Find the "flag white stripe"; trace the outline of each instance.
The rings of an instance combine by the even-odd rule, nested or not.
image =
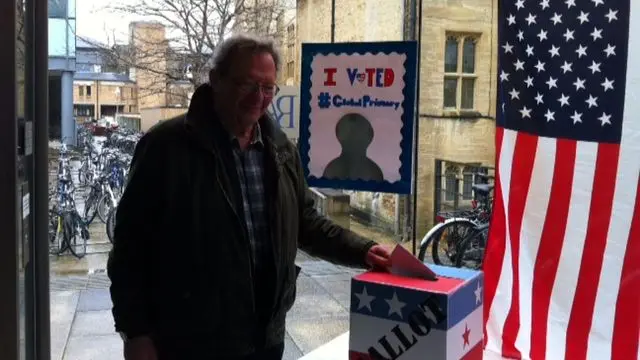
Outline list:
[[[487,340],[486,349],[502,354],[502,334],[507,314],[507,312],[510,308],[512,300],[511,294],[513,281],[512,270],[512,250],[510,244],[508,211],[511,176],[512,166],[517,136],[517,132],[504,128],[500,154],[500,161],[498,170],[500,175],[500,184],[505,213],[505,226],[506,230],[505,243],[505,251],[501,270],[495,295],[489,312],[487,324]]]
[[[560,259],[552,292],[547,323],[547,335],[546,360],[564,359],[566,347],[566,335],[579,275],[589,216],[598,147],[598,143],[577,141],[576,156],[569,209],[564,240],[556,239],[563,242]]]
[[[552,138],[540,137],[538,141],[535,160],[532,171],[528,194],[523,215],[523,221],[520,236],[519,263],[519,311],[520,327],[516,339],[516,347],[520,352],[523,360],[530,358],[532,317],[532,290],[535,264],[545,221],[550,197],[550,191],[553,181],[557,140]]]
[[[633,216],[640,168],[640,69],[636,64],[640,63],[640,1],[632,0],[631,2],[628,56],[627,61],[627,78],[623,127],[613,205],[603,263],[595,305],[593,322],[591,332],[589,337],[587,359],[607,359],[611,357],[611,342],[613,334],[617,296],[619,291],[623,263]]]

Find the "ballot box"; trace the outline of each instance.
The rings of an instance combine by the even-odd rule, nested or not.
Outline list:
[[[458,360],[462,359],[469,360],[482,359],[483,355],[483,273],[479,271],[429,265],[429,269],[435,274],[435,281],[422,278],[385,272],[367,272],[356,276],[352,279],[351,291],[349,346],[349,360]]]

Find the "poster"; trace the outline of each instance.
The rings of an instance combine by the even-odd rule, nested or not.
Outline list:
[[[299,120],[300,88],[297,86],[281,86],[279,91],[267,111],[276,124],[280,125],[279,126],[290,140],[297,142],[299,135]]]
[[[373,43],[302,44],[302,71],[300,103],[300,134],[299,143],[303,166],[309,186],[317,187],[406,194],[410,193],[412,170],[417,43],[413,42],[381,42]]]

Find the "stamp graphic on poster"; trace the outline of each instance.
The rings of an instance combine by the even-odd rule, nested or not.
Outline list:
[[[309,185],[357,190],[404,193],[409,193],[411,180],[411,163],[415,86],[415,52],[410,51],[412,43],[355,43],[351,44],[303,44],[303,77],[301,93],[301,153]]]

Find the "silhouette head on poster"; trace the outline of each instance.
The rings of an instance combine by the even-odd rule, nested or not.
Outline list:
[[[329,162],[324,171],[323,176],[327,178],[357,180],[364,180],[383,181],[384,177],[381,169],[373,160],[367,157],[367,150],[374,137],[374,130],[369,120],[362,115],[357,113],[349,113],[341,117],[336,126],[336,136],[342,148],[341,153],[338,157]]]

